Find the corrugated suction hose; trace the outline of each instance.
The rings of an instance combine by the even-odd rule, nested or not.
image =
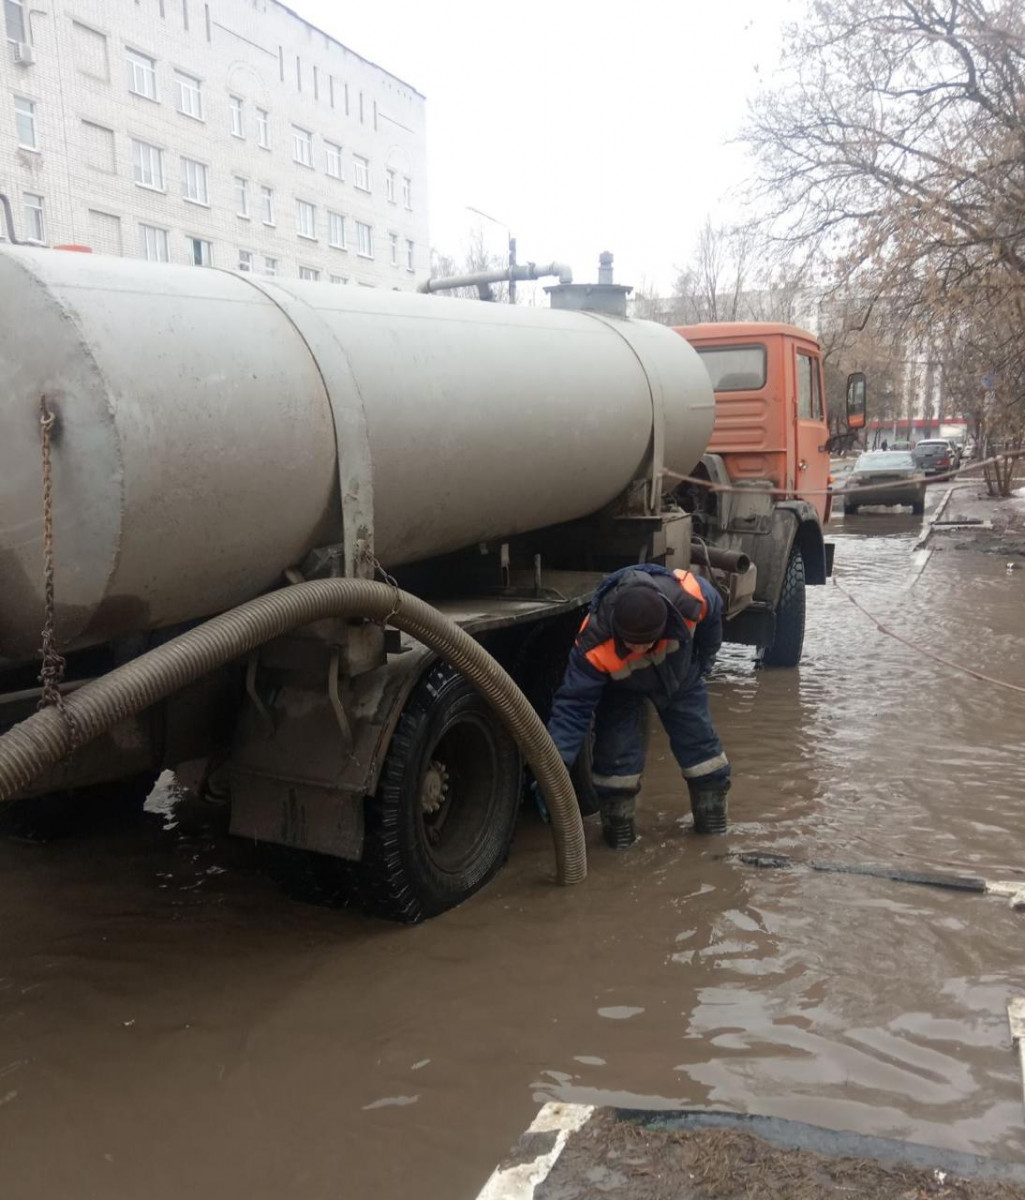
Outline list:
[[[221,666],[295,628],[330,617],[358,617],[385,622],[416,638],[466,677],[493,708],[516,741],[537,778],[550,811],[555,848],[557,881],[565,886],[578,883],[586,877],[586,853],[581,816],[569,775],[541,720],[506,671],[472,637],[420,599],[384,583],[353,579],[327,579],[303,582],[260,597],[216,617],[133,660],[68,695],[63,702],[71,722],[51,706],[37,712],[0,737],[0,802],[11,798],[49,766],[64,758],[71,748],[71,727],[80,743],[100,735],[131,714],[151,706]]]

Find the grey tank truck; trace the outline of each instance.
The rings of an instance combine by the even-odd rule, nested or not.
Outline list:
[[[553,795],[555,774],[534,709],[543,719],[585,607],[602,572],[643,559],[686,568],[692,539],[688,515],[663,509],[663,469],[688,473],[702,456],[713,427],[713,391],[697,353],[672,330],[624,316],[625,288],[564,284],[551,288],[552,308],[513,307],[362,288],[313,284],[11,246],[0,250],[0,360],[4,381],[0,446],[0,799],[29,804],[32,798],[116,784],[142,796],[163,768],[229,804],[232,833],[290,848],[318,883],[401,920],[418,920],[458,903],[488,879],[506,858],[523,790],[524,756]],[[562,802],[554,813],[561,879],[582,875],[579,813]],[[43,628],[66,660],[57,703],[38,709]],[[753,588],[732,560],[718,579],[734,612]],[[587,755],[577,771],[576,791],[587,806]],[[52,604],[47,604],[47,549],[52,553]],[[505,687],[505,710],[487,693]],[[43,457],[52,483],[44,498]]]

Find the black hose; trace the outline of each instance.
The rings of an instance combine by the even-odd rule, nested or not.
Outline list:
[[[329,579],[304,582],[264,595],[216,617],[129,662],[65,697],[64,705],[69,721],[53,706],[37,712],[0,737],[0,803],[10,799],[49,766],[63,759],[72,748],[72,727],[79,743],[95,738],[131,714],[148,707],[233,660],[295,628],[331,617],[361,617],[386,623],[415,637],[467,678],[495,710],[519,746],[540,785],[551,814],[558,883],[568,886],[586,878],[586,853],[581,816],[569,775],[544,725],[512,679],[478,642],[432,607],[416,597],[383,583],[354,579]]]
[[[833,873],[875,877],[910,884],[981,893],[987,890],[986,881],[980,877],[934,872],[911,871],[901,868],[872,864],[848,864],[817,860],[797,860],[785,855],[763,852],[740,852],[731,856],[746,865],[764,869],[789,869],[799,866],[804,866],[816,872]]]

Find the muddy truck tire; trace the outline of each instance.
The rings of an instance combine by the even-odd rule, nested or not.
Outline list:
[[[364,856],[357,862],[280,846],[267,846],[266,868],[288,893],[302,901],[350,908],[413,925],[458,905],[487,883],[506,861],[519,812],[523,773],[518,747],[490,706],[460,674],[441,662],[428,670],[409,696],[384,759],[377,793],[365,801]]]
[[[802,655],[805,629],[806,603],[806,592],[804,562],[800,550],[795,546],[791,550],[776,611],[775,630],[772,643],[765,648],[762,657],[763,665],[773,667],[793,667],[799,664]]]
[[[375,912],[412,924],[459,904],[486,883],[507,859],[519,809],[523,772],[518,747],[488,704],[463,677],[446,665],[438,663],[427,671],[408,699],[385,758],[377,794],[367,803],[364,854],[357,872],[358,900]]]

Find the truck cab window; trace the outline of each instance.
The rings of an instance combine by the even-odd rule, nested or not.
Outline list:
[[[813,408],[813,401],[818,391],[818,382],[815,362],[809,355],[800,352],[796,354],[798,419],[812,420],[816,414]],[[815,407],[821,407],[819,402]]]
[[[714,392],[760,390],[766,384],[766,350],[764,345],[698,348],[698,353],[710,377]]]

